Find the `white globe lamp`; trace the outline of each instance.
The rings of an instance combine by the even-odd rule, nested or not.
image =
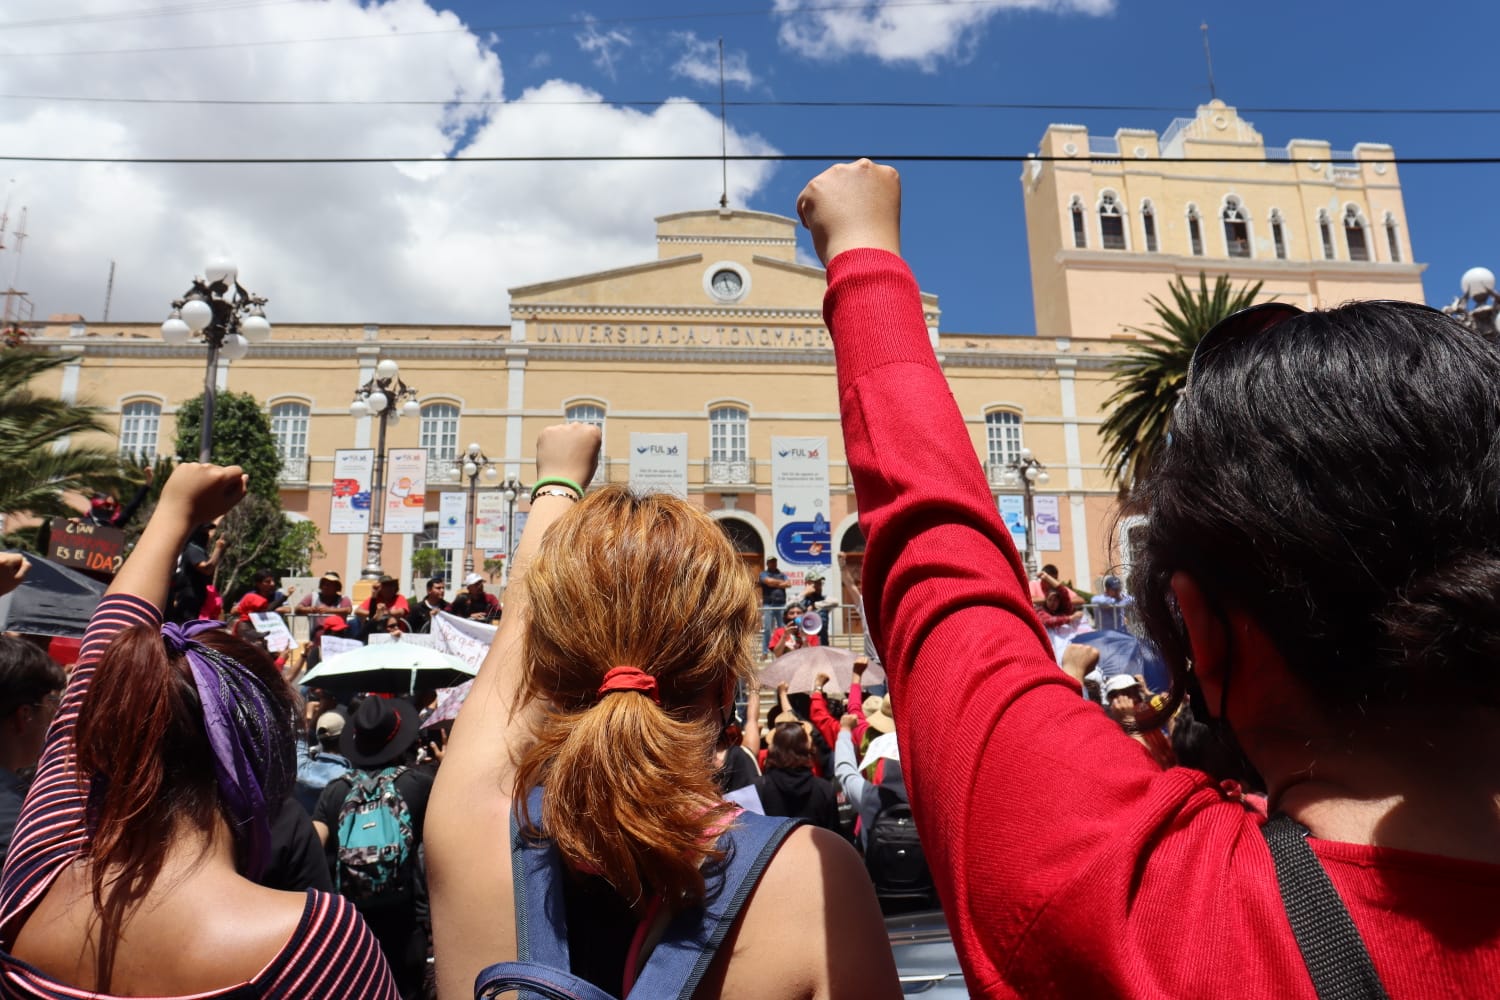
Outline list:
[[[209,303],[201,299],[191,299],[184,304],[180,311],[182,319],[193,333],[200,333],[209,326],[213,319],[213,310]]]
[[[244,358],[248,352],[249,344],[248,340],[240,334],[231,334],[224,338],[220,351],[220,356],[229,361],[235,361]]]
[[[211,259],[205,267],[205,279],[210,285],[220,283],[227,285],[233,285],[237,278],[237,267],[227,256],[220,254]]]
[[[465,461],[462,467],[463,473],[465,477],[472,478],[476,476],[479,470],[477,465],[472,461]]]
[[[1025,477],[1028,481],[1035,482],[1039,476],[1039,471],[1034,465],[1026,468],[1024,473]]]
[[[370,415],[370,409],[364,400],[360,399],[355,399],[351,404],[349,409],[352,416],[357,417],[361,417]]]
[[[162,324],[161,331],[163,339],[167,344],[177,346],[185,344],[191,339],[192,332],[188,325],[178,315],[174,315]]]
[[[386,359],[379,362],[376,369],[376,373],[377,377],[383,380],[395,379],[399,372],[399,366],[394,360]]]
[[[386,395],[382,392],[371,392],[366,402],[370,412],[378,415],[386,409],[389,401]]]
[[[1482,267],[1475,267],[1466,271],[1461,278],[1462,293],[1467,297],[1478,299],[1495,294],[1496,280],[1494,273],[1490,270]]]
[[[271,336],[271,324],[260,313],[253,313],[241,322],[240,329],[242,334],[251,344],[258,344],[266,342]]]
[[[410,417],[415,417],[420,415],[421,408],[415,399],[411,399],[406,402],[402,408],[404,415]]]

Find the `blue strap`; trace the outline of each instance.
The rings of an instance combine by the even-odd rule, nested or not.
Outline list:
[[[704,906],[680,913],[673,919],[639,975],[630,995],[651,1000],[690,1000],[723,941],[776,850],[800,821],[742,813],[718,842],[727,855],[720,867],[708,873],[708,897]],[[521,987],[520,1000],[614,1000],[606,992],[571,974],[562,880],[563,865],[553,842],[527,839],[520,831],[519,809],[511,817],[511,847],[518,961],[494,964],[480,973],[475,986],[476,998]],[[533,788],[526,801],[534,823],[541,817],[542,789]]]

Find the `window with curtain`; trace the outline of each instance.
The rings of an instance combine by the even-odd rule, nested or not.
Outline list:
[[[1125,222],[1119,201],[1114,193],[1106,191],[1100,196],[1099,215],[1102,245],[1104,249],[1126,250]]]
[[[158,455],[158,440],[160,427],[161,407],[157,402],[141,400],[128,403],[122,407],[121,415],[119,451],[122,456],[147,462],[154,462]]]
[[[292,401],[274,404],[270,409],[270,422],[273,439],[283,460],[306,457],[310,408],[308,404]]]
[[[1229,196],[1225,201],[1222,217],[1227,254],[1232,258],[1249,258],[1251,254],[1248,221],[1242,204],[1237,197]]]
[[[430,463],[450,461],[456,457],[458,451],[459,407],[450,403],[431,403],[422,407],[419,428],[419,446],[427,449]]]

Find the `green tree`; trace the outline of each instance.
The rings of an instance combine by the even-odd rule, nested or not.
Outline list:
[[[266,413],[253,395],[222,391],[216,398],[211,456],[216,465],[239,464],[249,476],[249,495],[226,516],[219,529],[227,547],[215,573],[215,586],[230,600],[249,585],[253,573],[264,568],[290,574],[306,573],[313,559],[323,554],[317,527],[313,522],[288,519],[281,505],[278,479],[281,463]],[[204,398],[200,395],[179,405],[175,448],[180,461],[196,461],[199,453]]]
[[[222,465],[239,464],[249,475],[249,490],[269,498],[279,496],[278,478],[282,462],[271,432],[269,419],[260,402],[250,394],[225,391],[216,395],[211,455],[214,463]],[[203,407],[202,394],[180,403],[177,416],[176,453],[179,461],[197,461],[200,448]]]
[[[442,550],[432,547],[424,547],[413,551],[411,561],[414,578],[418,579],[429,578],[442,572],[446,565],[446,557]]]
[[[17,347],[0,349],[0,514],[29,513],[42,518],[77,514],[77,510],[67,502],[68,495],[108,492],[119,495],[139,480],[139,472],[130,469],[113,448],[71,444],[73,438],[94,434],[112,434],[98,407],[65,402],[36,392],[30,385],[35,378],[66,363],[70,357]]]
[[[1227,275],[1219,275],[1211,289],[1200,271],[1196,290],[1181,275],[1170,283],[1171,304],[1153,295],[1148,300],[1159,317],[1154,329],[1126,328],[1146,338],[1129,346],[1127,356],[1115,364],[1113,378],[1118,387],[1104,404],[1108,415],[1100,430],[1105,442],[1105,461],[1124,494],[1149,469],[1165,443],[1171,416],[1184,383],[1190,358],[1204,334],[1221,320],[1255,303],[1263,284],[1257,282],[1234,289]]]

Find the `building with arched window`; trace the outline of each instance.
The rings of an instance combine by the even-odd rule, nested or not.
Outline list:
[[[1121,127],[1111,136],[1090,135],[1084,126],[1056,124],[1046,129],[1036,157],[1024,165],[1021,178],[1026,215],[1037,333],[1044,336],[1101,337],[1130,336],[1127,328],[1152,326],[1156,318],[1148,300],[1153,295],[1169,301],[1168,284],[1175,278],[1227,275],[1236,282],[1262,282],[1262,295],[1310,308],[1356,299],[1422,300],[1421,266],[1412,254],[1394,151],[1387,144],[1365,143],[1337,151],[1327,141],[1296,139],[1274,147],[1233,108],[1218,100],[1199,107],[1193,117],[1176,119],[1165,131]],[[1131,204],[1140,206],[1142,241],[1127,245],[1128,226],[1111,221]],[[1086,239],[1084,205],[1098,204],[1099,239]],[[1368,219],[1384,226],[1385,238],[1376,238]]]

